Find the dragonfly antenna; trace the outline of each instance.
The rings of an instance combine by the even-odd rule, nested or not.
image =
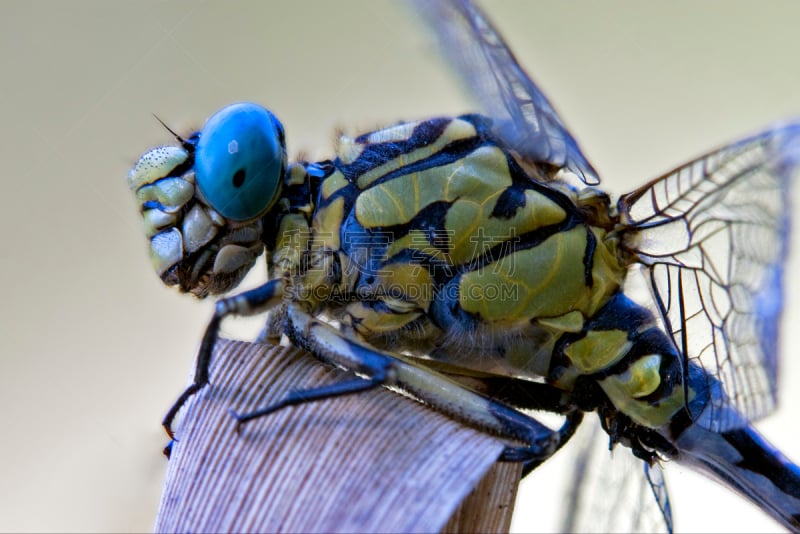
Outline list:
[[[153,113],[154,118],[183,145],[187,145],[187,141],[170,128],[166,123]]]

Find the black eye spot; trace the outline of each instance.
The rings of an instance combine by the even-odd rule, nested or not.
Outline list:
[[[234,187],[238,188],[242,186],[244,184],[245,180],[245,170],[241,169],[234,174],[233,179],[233,183]]]

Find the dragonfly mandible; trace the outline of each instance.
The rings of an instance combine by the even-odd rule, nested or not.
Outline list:
[[[263,285],[219,300],[200,347],[195,378],[164,418],[166,431],[184,402],[207,384],[211,353],[224,317],[270,312],[267,337],[276,341],[282,334],[323,360],[359,373],[343,383],[292,393],[279,404],[236,417],[242,423],[290,405],[392,385],[469,424],[526,443],[505,449],[504,460],[525,462],[528,473],[567,443],[586,412],[596,412],[612,444],[622,444],[644,463],[667,528],[672,519],[659,468],[660,459],[674,459],[702,470],[746,496],[789,529],[800,530],[800,470],[764,441],[749,424],[773,410],[776,393],[777,326],[782,309],[789,220],[787,196],[800,164],[800,123],[783,124],[717,149],[613,201],[598,186],[600,178],[546,97],[528,77],[490,21],[469,1],[418,2],[419,10],[442,39],[444,52],[482,106],[481,113],[403,123],[353,138],[342,137],[332,160],[287,162],[283,126],[273,113],[253,103],[232,104],[211,117],[201,131],[177,138],[180,144],[146,151],[128,175],[144,220],[154,268],[164,282],[199,297],[229,293],[265,251],[271,279]],[[563,414],[564,424],[554,431],[525,412],[531,408]],[[458,381],[467,374],[477,391]]]

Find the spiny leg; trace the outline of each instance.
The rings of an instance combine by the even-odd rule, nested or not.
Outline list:
[[[481,379],[481,391],[489,396],[518,408],[551,412],[565,416],[565,421],[554,437],[557,441],[555,452],[571,439],[583,419],[584,413],[581,409],[577,407],[571,394],[549,384],[506,377],[489,377]],[[515,456],[519,453],[510,447],[504,452],[503,459],[510,461],[525,461],[522,476],[526,476],[542,463],[547,458],[521,459]]]
[[[556,440],[555,447],[551,455],[555,453],[571,439],[583,419],[584,412],[576,410],[566,415],[566,419],[563,425],[555,434],[554,439]],[[537,458],[522,460],[525,462],[522,472],[522,478],[526,477],[531,472],[547,459],[545,456],[544,458]],[[513,461],[513,459],[507,459],[506,455],[509,451],[508,447],[501,458],[508,461]]]
[[[172,423],[176,415],[189,398],[209,383],[209,370],[213,349],[218,337],[220,325],[223,319],[230,315],[251,315],[261,313],[279,303],[283,297],[284,291],[283,281],[279,279],[274,279],[256,288],[231,297],[220,299],[216,304],[214,314],[208,324],[199,348],[193,382],[183,392],[168,411],[161,423],[170,439],[174,439]]]
[[[299,310],[297,305],[289,304],[287,308],[286,326],[285,330],[294,345],[304,348],[321,360],[360,374],[367,378],[357,376],[332,384],[311,389],[290,391],[282,400],[261,409],[242,414],[230,409],[230,413],[237,421],[237,431],[241,430],[241,425],[256,418],[268,415],[282,408],[361,392],[378,387],[395,383],[393,368],[394,358],[375,352],[371,349],[349,340],[328,325]]]
[[[309,390],[292,392],[282,401],[252,413],[233,414],[239,424],[288,406],[359,392],[383,385],[396,385],[442,412],[473,426],[496,434],[521,440],[529,445],[522,447],[507,447],[502,458],[508,461],[543,461],[551,456],[575,429],[568,426],[575,421],[570,419],[563,429],[555,432],[532,418],[499,402],[469,390],[443,375],[410,363],[401,356],[378,350],[362,341],[341,333],[326,323],[317,320],[291,302],[287,307],[286,332],[294,344],[308,350],[321,360],[365,376],[349,379],[339,383]]]
[[[240,432],[241,426],[251,420],[268,415],[281,409],[287,407],[330,398],[362,392],[383,385],[386,381],[379,375],[370,379],[365,379],[357,377],[318,388],[291,391],[281,400],[264,408],[251,412],[241,414],[230,408],[229,412],[237,421],[236,431]]]

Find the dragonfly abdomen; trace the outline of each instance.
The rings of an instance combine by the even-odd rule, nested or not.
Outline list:
[[[773,447],[750,426],[722,432],[710,431],[695,423],[685,430],[676,440],[679,452],[677,460],[704,471],[752,500],[790,531],[800,531],[800,468]]]
[[[685,404],[684,397],[682,360],[672,341],[662,331],[649,311],[631,300],[620,291],[577,332],[564,334],[555,345],[552,363],[548,378],[551,383],[563,389],[572,390],[578,377],[591,377],[599,386],[615,408],[638,425],[653,429],[668,425]]]

